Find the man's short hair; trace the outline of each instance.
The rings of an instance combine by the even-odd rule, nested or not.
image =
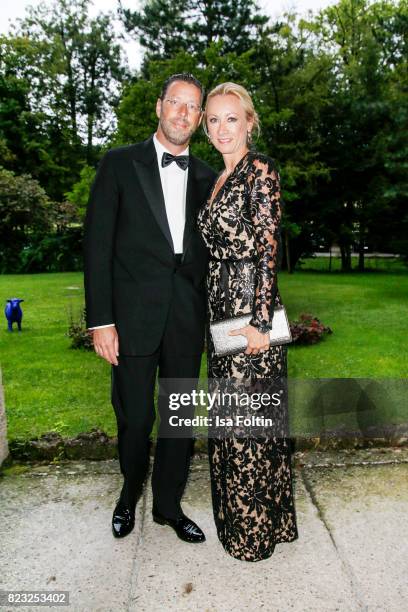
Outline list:
[[[161,93],[159,98],[163,100],[166,94],[169,87],[173,82],[178,81],[183,81],[194,85],[200,90],[201,94],[201,105],[204,98],[204,92],[205,94],[204,88],[200,81],[190,73],[177,73],[179,74],[174,74],[169,77],[164,81]]]

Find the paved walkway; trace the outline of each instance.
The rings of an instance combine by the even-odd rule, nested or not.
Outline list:
[[[206,532],[207,542],[197,545],[188,545],[179,540],[171,529],[152,524],[150,486],[138,507],[137,526],[132,534],[123,540],[115,540],[110,531],[111,514],[120,483],[117,461],[72,463],[32,467],[20,473],[7,473],[0,481],[0,589],[39,590],[62,590],[70,592],[70,610],[91,612],[102,611],[168,612],[173,611],[206,612],[252,611],[351,612],[358,610],[389,612],[408,610],[408,448],[378,451],[368,451],[296,454],[295,487],[299,540],[288,544],[278,544],[271,559],[256,563],[246,563],[229,557],[218,542],[212,519],[207,461],[195,459],[183,504],[184,509]],[[20,607],[21,611],[43,609],[36,607]]]

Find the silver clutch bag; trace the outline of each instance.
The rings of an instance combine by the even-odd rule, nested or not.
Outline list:
[[[214,322],[210,324],[210,331],[212,338],[216,356],[223,356],[240,352],[245,351],[247,344],[247,339],[244,335],[230,336],[229,332],[243,327],[249,324],[253,314],[248,314]],[[278,345],[290,343],[292,339],[289,322],[287,316],[284,306],[279,306],[274,309],[272,324],[272,329],[269,333],[270,337],[270,345]]]

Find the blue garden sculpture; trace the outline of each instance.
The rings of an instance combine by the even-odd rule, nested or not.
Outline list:
[[[8,331],[11,332],[13,331],[13,323],[16,322],[18,326],[18,330],[21,331],[21,324],[23,313],[21,308],[20,303],[24,301],[23,299],[15,298],[10,298],[12,299],[7,299],[7,303],[5,309],[5,313],[8,323]]]

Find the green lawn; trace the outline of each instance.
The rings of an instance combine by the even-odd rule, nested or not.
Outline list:
[[[110,367],[93,353],[69,349],[70,340],[66,336],[70,310],[79,313],[83,303],[82,276],[79,272],[62,274],[10,275],[0,276],[0,291],[2,302],[11,297],[24,297],[23,309],[24,313],[22,333],[8,333],[5,317],[0,332],[0,360],[2,369],[10,439],[32,437],[54,429],[67,437],[98,426],[112,436],[115,432],[115,421],[110,402]],[[279,279],[280,291],[291,321],[302,312],[310,312],[332,328],[334,333],[315,346],[303,347],[289,347],[289,375],[290,379],[339,378],[406,378],[408,374],[407,338],[408,334],[408,274],[399,269],[394,273],[381,271],[362,274],[355,272],[345,274],[305,271],[289,275],[281,272]],[[201,374],[205,377],[205,358]]]
[[[33,436],[52,430],[58,431],[63,435],[69,436],[98,426],[113,434],[115,430],[115,422],[109,403],[109,365],[90,352],[69,349],[70,340],[66,335],[70,311],[79,312],[83,304],[82,274],[78,273],[59,274],[13,275],[0,276],[1,295],[3,300],[12,297],[23,297],[23,332],[6,332],[6,318],[0,335],[1,359],[9,433],[10,439]]]

